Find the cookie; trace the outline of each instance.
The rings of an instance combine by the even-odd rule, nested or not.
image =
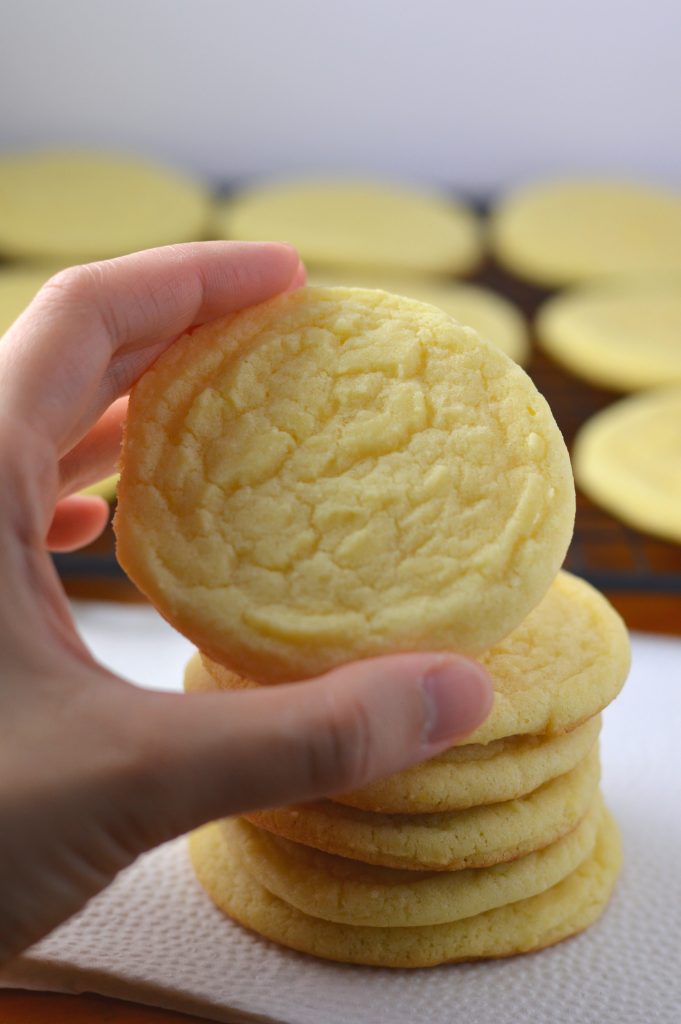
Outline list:
[[[681,273],[681,194],[625,181],[601,179],[554,180],[528,186],[508,196],[494,212],[490,231],[493,250],[497,258],[514,273],[544,286],[555,287],[601,277]]]
[[[394,275],[390,276],[374,271],[361,271],[345,272],[309,273],[308,278],[309,284],[317,286],[358,286],[383,290],[408,297],[440,308],[454,317],[457,321],[474,329],[479,336],[497,346],[518,364],[524,364],[529,356],[529,339],[524,317],[512,302],[490,289],[472,284],[449,281],[429,281],[411,277]]]
[[[104,498],[108,503],[113,503],[115,499],[118,480],[118,474],[113,474],[83,489],[80,493],[87,496],[91,495]]]
[[[489,671],[494,684],[495,698],[491,714],[481,726],[462,741],[465,745],[488,744],[501,738],[527,735],[550,736],[569,731],[597,714],[617,696],[626,678],[631,663],[628,633],[622,619],[603,596],[582,579],[561,571],[542,601],[510,635],[477,658]],[[227,670],[204,654],[203,665],[221,688],[231,689],[256,685]]]
[[[681,543],[681,387],[677,386],[630,396],[608,407],[587,421],[576,437],[573,455],[576,478],[581,489],[598,505],[630,526],[669,541]]]
[[[512,799],[532,791],[551,779],[572,769],[583,759],[597,740],[600,729],[600,716],[594,716],[582,725],[566,733],[548,737],[523,736],[497,740],[485,745],[469,744],[453,747],[438,756],[356,790],[333,798],[343,804],[374,812],[416,814],[460,809]],[[205,670],[197,653],[185,668],[184,684],[186,692],[208,692],[219,689],[218,682]]]
[[[424,967],[449,962],[508,956],[543,948],[582,931],[598,919],[607,904],[621,865],[621,847],[618,829],[609,814],[604,816],[593,852],[565,879],[542,893],[462,920],[443,924],[408,927],[374,927],[332,923],[303,913],[266,890],[253,876],[238,847],[226,842],[221,823],[209,824],[190,837],[190,854],[200,883],[221,910],[259,935],[298,951],[331,960],[384,967]]]
[[[300,911],[313,917],[345,924],[379,927],[408,927],[439,924],[460,920],[533,896],[555,885],[577,868],[592,851],[603,812],[602,801],[599,796],[585,817],[573,831],[545,848],[510,862],[484,868],[448,872],[404,871],[365,864],[325,853],[272,835],[240,819],[228,819],[222,823],[224,841],[239,850],[239,856],[252,876],[268,891]]]
[[[311,677],[353,659],[397,651],[432,650],[482,651],[509,633],[541,599],[561,564],[573,529],[574,493],[569,457],[551,412],[526,374],[500,351],[431,306],[376,290],[302,289],[198,329],[165,352],[133,389],[122,455],[116,526],[119,562],[164,616],[212,659],[251,679],[273,682]]]
[[[486,745],[470,744],[454,747],[439,756],[352,792],[334,797],[339,803],[369,811],[385,813],[419,814],[466,809],[483,805],[499,803],[526,795],[553,779],[574,769],[596,743],[600,729],[600,716],[595,716],[574,730],[552,737],[509,737]]]
[[[541,309],[536,322],[537,335],[542,348],[554,359],[576,375],[596,385],[614,390],[629,391],[677,382],[681,385],[681,274],[676,282],[628,282],[594,285],[573,290],[549,300]]]
[[[64,264],[116,256],[151,247],[205,237],[209,207],[209,196],[198,183],[168,168],[119,155],[90,152],[49,150],[5,155],[0,160],[0,252],[7,256],[35,261],[61,260]]]
[[[46,268],[11,268],[7,267],[0,270],[0,335],[1,337],[29,304],[43,285],[57,271]]]
[[[324,181],[291,181],[263,185],[231,196],[216,208],[214,230],[215,236],[245,240],[285,240],[295,245],[304,261],[312,266],[340,268],[344,267],[420,273],[466,273],[478,265],[482,255],[482,235],[480,223],[471,209],[443,194],[375,181],[328,180]]]
[[[598,750],[595,746],[584,760],[570,772],[550,781],[526,796],[496,804],[439,814],[395,815],[373,813],[345,806],[330,800],[251,812],[243,817],[257,826],[287,839],[344,857],[387,867],[440,871],[489,866],[523,856],[556,841],[578,825],[593,802],[600,777]]]

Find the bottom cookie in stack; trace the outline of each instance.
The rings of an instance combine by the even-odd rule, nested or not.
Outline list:
[[[325,958],[369,965],[410,967],[515,954],[541,948],[581,931],[598,917],[607,903],[622,858],[616,827],[598,795],[600,710],[617,695],[628,670],[628,639],[622,622],[604,599],[583,582],[562,573],[538,607],[511,636],[481,657],[495,683],[495,706],[487,721],[463,743],[434,759],[352,793],[289,807],[255,812],[244,818],[211,824],[192,836],[191,853],[197,875],[214,902],[234,919],[278,943]],[[186,672],[186,688],[191,692],[259,685],[231,674],[204,657],[193,659]]]
[[[295,884],[295,875],[308,869],[310,851],[291,843],[262,852],[262,835],[240,820],[211,823],[191,837],[191,855],[198,878],[216,905],[239,923],[282,945],[322,958],[351,963],[387,967],[422,967],[457,961],[506,956],[541,949],[584,930],[600,916],[608,901],[622,861],[618,829],[607,811],[598,806],[572,835],[517,861],[488,868],[433,874],[418,872],[394,872],[315,852],[319,859],[310,873],[309,886],[301,900],[301,886]],[[451,908],[452,919],[435,923],[402,925],[351,923],[354,910],[362,923],[371,912],[377,920],[398,920],[403,916],[430,919],[439,906]],[[573,868],[558,881],[550,882],[567,866]],[[328,919],[329,914],[346,918],[343,922]],[[292,901],[305,903],[304,911]],[[510,902],[498,904],[509,895]]]

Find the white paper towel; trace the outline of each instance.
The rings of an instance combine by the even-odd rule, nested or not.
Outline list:
[[[93,991],[201,1014],[219,1021],[272,1020],[295,1024],[347,1024],[354,1021],[389,1024],[680,1024],[681,1008],[681,642],[638,635],[634,639],[634,670],[622,695],[607,712],[603,738],[604,790],[624,833],[626,865],[605,918],[586,933],[542,953],[507,960],[414,971],[393,971],[328,964],[276,947],[229,922],[213,906],[193,878],[182,839],[142,858],[77,916],[8,967],[0,977],[0,985],[73,992]],[[188,647],[148,608],[86,606],[76,609],[77,618],[96,655],[129,678],[159,687],[168,682],[177,688]],[[146,665],[141,659],[140,643],[154,655]]]

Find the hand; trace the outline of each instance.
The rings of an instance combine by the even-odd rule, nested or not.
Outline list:
[[[144,691],[113,675],[93,659],[77,633],[47,548],[72,548],[92,540],[106,524],[107,510],[101,499],[72,496],[74,491],[112,472],[118,452],[126,392],[156,357],[188,328],[303,283],[304,272],[293,249],[285,245],[218,242],[171,247],[68,270],[52,278],[0,342],[1,409],[0,414],[0,543],[3,571],[0,622],[0,961],[28,946],[73,913],[143,851],[216,817],[352,789],[438,752],[482,722],[491,708],[491,683],[481,668],[462,657],[438,654],[391,656],[348,665],[317,680],[259,690],[185,696]]]

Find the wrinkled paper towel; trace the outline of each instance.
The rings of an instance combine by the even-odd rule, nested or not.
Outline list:
[[[70,992],[91,991],[199,1014],[218,1021],[270,1020],[290,1024],[416,1024],[678,1024],[681,1019],[681,640],[634,636],[634,670],[621,696],[606,712],[602,743],[605,794],[624,832],[625,868],[605,917],[584,934],[538,954],[504,960],[413,971],[395,971],[331,964],[278,948],[231,923],[214,908],[191,874],[184,839],[168,844],[139,860],[80,913],[4,970],[0,985]],[[128,678],[158,688],[178,688],[182,666],[192,648],[149,609],[104,605],[76,605],[76,617],[96,656]]]

